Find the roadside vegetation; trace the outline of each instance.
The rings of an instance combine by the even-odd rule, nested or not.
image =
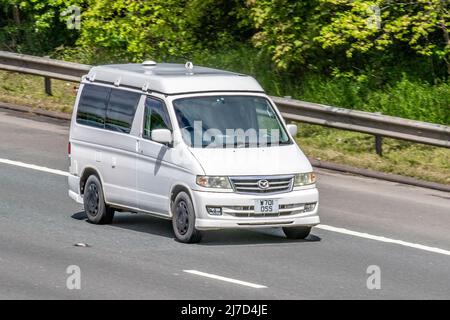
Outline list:
[[[30,106],[30,107],[63,112],[71,112],[75,99],[78,85],[75,83],[57,80],[52,80],[52,96],[48,96],[44,90],[44,79],[40,77],[14,73],[4,71],[0,71],[0,101],[20,105]]]
[[[41,1],[0,0],[0,50],[19,52],[90,64],[138,62],[148,59],[167,62],[184,62],[189,59],[195,64],[226,69],[253,75],[271,95],[292,97],[296,99],[361,110],[446,125],[450,125],[450,2],[439,0],[419,0],[412,2],[384,0],[316,0],[300,1],[278,0],[154,0],[150,1],[112,0],[63,0]],[[301,124],[298,141],[309,157],[450,184],[450,150],[384,139],[384,157],[378,157],[374,152],[372,136]],[[52,80],[53,96],[46,96],[42,78],[0,71],[0,101],[66,112],[70,112],[76,93],[76,84]],[[79,29],[74,19],[74,6],[78,7],[81,12]]]

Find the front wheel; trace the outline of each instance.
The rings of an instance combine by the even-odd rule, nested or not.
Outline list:
[[[114,209],[108,207],[104,200],[104,197],[101,183],[97,176],[91,175],[87,180],[85,185],[83,198],[85,212],[88,218],[89,222],[96,224],[108,224],[112,222],[115,213]]]
[[[288,239],[304,239],[310,234],[311,228],[311,227],[302,226],[300,227],[283,227],[283,231]]]
[[[173,215],[172,222],[173,230],[177,240],[184,243],[195,243],[201,241],[201,232],[195,228],[195,213],[193,205],[191,200],[188,194],[184,192],[180,192],[176,197],[174,202],[173,211]]]

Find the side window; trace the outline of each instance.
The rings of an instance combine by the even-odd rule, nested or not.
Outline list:
[[[105,122],[106,110],[109,96],[111,89],[106,87],[85,84],[83,88],[80,99],[77,112],[77,123],[100,128],[104,128]]]
[[[137,106],[141,95],[139,93],[127,91],[122,90],[112,89],[106,113],[106,117],[105,128],[114,131],[125,133],[129,133],[131,129]]]
[[[145,105],[144,122],[143,133],[143,137],[150,140],[151,135],[151,131],[155,129],[166,129],[173,130],[171,125],[169,116],[163,101],[151,97],[147,97]]]
[[[268,139],[267,142],[271,139],[282,142],[288,142],[289,138],[275,112],[271,106],[268,100],[264,99],[254,99],[253,102],[255,106],[257,125],[258,129],[267,130],[267,137],[262,139]]]

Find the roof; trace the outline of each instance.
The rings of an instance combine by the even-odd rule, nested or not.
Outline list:
[[[197,92],[220,91],[264,92],[264,90],[254,78],[250,76],[232,72],[197,66],[186,67],[184,64],[175,64],[163,63],[157,64],[150,62],[147,64],[122,64],[98,66],[92,68],[87,76],[87,80],[111,83],[117,86],[124,86],[136,88],[152,92],[158,92],[170,95],[176,94]]]

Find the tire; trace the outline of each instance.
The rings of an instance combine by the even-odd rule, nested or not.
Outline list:
[[[190,196],[185,192],[179,192],[176,197],[174,202],[173,209],[173,213],[172,224],[174,233],[176,238],[179,242],[186,243],[196,243],[200,241],[202,236],[200,231],[195,228],[195,214],[194,207],[191,200]]]
[[[309,235],[311,231],[311,227],[303,226],[299,227],[283,227],[283,231],[288,239],[304,239]]]
[[[104,196],[102,186],[100,181],[98,177],[92,174],[87,180],[84,189],[84,206],[85,212],[88,218],[89,222],[96,224],[110,224],[113,220],[115,211],[106,204],[104,200]]]

